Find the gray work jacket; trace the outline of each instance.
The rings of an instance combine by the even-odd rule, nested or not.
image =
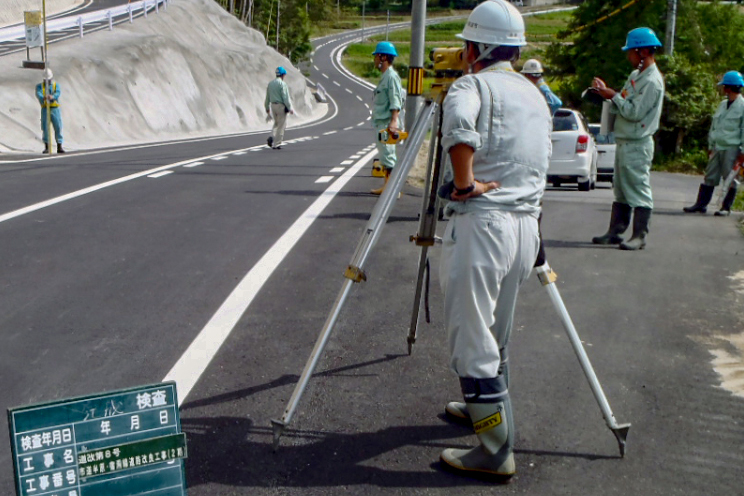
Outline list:
[[[457,212],[464,212],[491,209],[528,212],[537,216],[540,211],[540,203],[546,183],[546,176],[552,149],[551,144],[552,119],[550,111],[540,90],[523,76],[514,72],[509,62],[499,62],[475,74],[463,76],[452,85],[443,104],[442,145],[445,152],[455,145],[462,143],[474,148],[473,171],[475,179],[482,182],[497,181],[502,184],[500,188],[462,202],[449,202],[447,208]]]

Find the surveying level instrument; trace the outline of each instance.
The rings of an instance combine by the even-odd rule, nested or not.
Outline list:
[[[388,129],[383,129],[378,132],[378,141],[388,145],[396,145],[408,138],[408,133],[404,131],[393,132]]]
[[[355,253],[344,274],[345,280],[324,325],[281,419],[272,419],[273,443],[276,451],[283,432],[291,420],[301,397],[318,362],[352,285],[367,280],[364,265],[382,230],[410,171],[414,164],[419,150],[428,131],[432,129],[425,181],[424,193],[417,234],[410,236],[410,241],[421,247],[411,322],[407,339],[409,356],[416,340],[422,297],[425,305],[427,322],[430,322],[428,305],[429,265],[428,249],[442,240],[435,235],[441,200],[438,193],[443,181],[444,154],[441,143],[442,104],[450,86],[467,69],[461,48],[432,49],[430,56],[434,62],[436,79],[427,98],[416,119],[399,164],[393,169],[388,183],[374,208]],[[536,268],[538,278],[545,287],[561,320],[607,425],[617,439],[621,457],[625,454],[626,437],[631,424],[617,423],[571,319],[555,284],[557,277],[543,257],[544,247],[541,240],[540,266]]]

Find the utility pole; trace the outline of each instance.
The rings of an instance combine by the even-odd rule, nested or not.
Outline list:
[[[277,9],[276,30],[276,50],[279,51],[279,39],[280,17],[280,1],[282,0],[278,0],[277,3]]]
[[[410,131],[412,129],[418,110],[423,102],[423,84],[425,36],[426,6],[426,0],[413,0],[412,8],[411,29],[411,47],[407,90],[405,124],[405,128]]]
[[[677,10],[677,0],[668,0],[667,17],[665,40],[665,53],[670,56],[672,56],[674,51],[674,44]]]
[[[361,41],[364,42],[365,38],[365,16],[366,0],[363,0],[362,17],[362,32]]]

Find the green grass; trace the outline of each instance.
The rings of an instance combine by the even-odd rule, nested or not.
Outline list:
[[[557,32],[565,28],[570,17],[570,12],[561,12],[525,17],[529,45],[522,51],[521,62],[530,58],[542,59],[548,42],[555,41]],[[351,44],[344,54],[343,62],[349,70],[373,84],[378,84],[381,75],[378,70],[374,67],[372,53],[377,43],[386,39],[385,34],[371,36],[366,43]],[[442,23],[426,27],[425,40],[425,69],[430,68],[429,53],[434,47],[445,47],[462,46],[463,42],[454,36],[463,31],[465,20]],[[395,61],[394,67],[401,77],[403,86],[407,85],[408,68],[410,63],[410,46],[411,30],[406,30],[390,31],[387,39],[394,43],[399,54]],[[426,70],[424,82],[424,91],[428,90],[433,82],[433,74]],[[530,37],[533,31],[539,39],[539,43],[533,43]]]

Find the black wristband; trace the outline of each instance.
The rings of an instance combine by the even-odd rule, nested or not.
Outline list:
[[[465,195],[470,193],[475,190],[476,185],[474,180],[468,187],[467,187],[463,189],[460,189],[455,186],[455,191],[458,196]]]

